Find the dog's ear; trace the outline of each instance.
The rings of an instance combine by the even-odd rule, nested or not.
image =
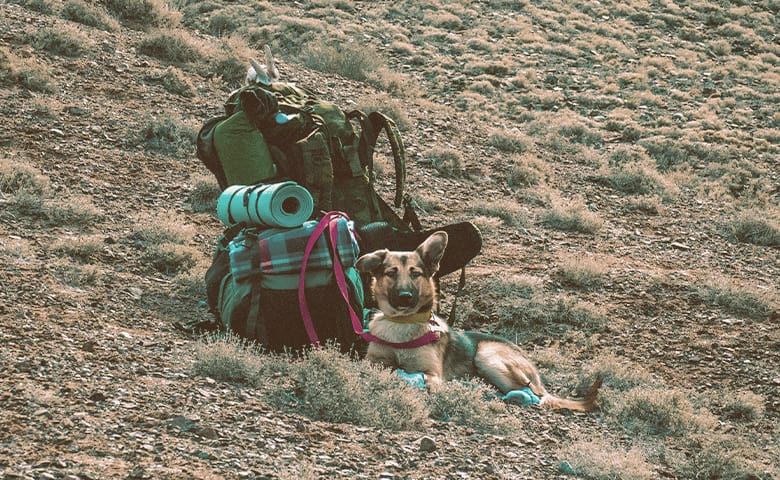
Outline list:
[[[438,231],[430,235],[416,250],[429,270],[433,274],[437,272],[439,268],[439,264],[442,257],[448,241],[448,236],[446,232],[442,231]]]
[[[375,274],[383,265],[385,258],[389,251],[386,249],[378,250],[372,253],[366,254],[358,258],[355,266],[358,271],[362,273],[366,273]]]
[[[268,78],[270,82],[275,82],[280,80],[280,75],[275,62],[270,46],[267,43],[264,47],[264,52],[267,71]]]

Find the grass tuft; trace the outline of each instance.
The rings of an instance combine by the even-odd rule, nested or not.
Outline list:
[[[90,4],[82,0],[68,0],[63,5],[60,16],[64,19],[92,27],[111,32],[115,32],[119,30],[119,25],[117,21],[112,18],[104,8],[99,5]]]
[[[603,284],[603,279],[607,271],[605,266],[594,259],[583,257],[576,257],[572,258],[565,258],[556,273],[556,278],[565,286],[587,291],[600,289]]]
[[[193,37],[184,30],[161,30],[149,34],[138,43],[138,51],[142,53],[166,62],[177,64],[185,64],[198,61],[203,59],[201,48]]]
[[[588,211],[584,205],[573,202],[567,204],[563,203],[554,204],[552,207],[542,214],[541,223],[551,229],[567,232],[577,233],[594,234],[599,231],[603,224],[603,220],[594,214]]]
[[[588,438],[575,441],[561,448],[558,454],[561,460],[567,462],[575,475],[592,480],[647,480],[657,478],[652,466],[647,460],[646,454],[639,447],[635,446],[627,450],[621,447],[616,447],[607,440],[600,438]]]
[[[182,157],[189,155],[194,151],[195,139],[197,135],[197,131],[188,125],[180,121],[170,117],[164,117],[162,118],[152,118],[146,126],[141,129],[140,136],[140,141],[144,144],[147,149],[160,152],[164,154]]]
[[[780,247],[780,222],[776,221],[764,213],[756,211],[749,211],[741,213],[727,225],[728,231],[731,237],[738,242],[747,243],[761,246]]]
[[[80,56],[86,52],[91,42],[87,36],[71,25],[59,25],[55,28],[42,28],[30,36],[30,42],[36,49],[43,50],[52,54],[57,55],[71,57],[76,57]]]
[[[637,387],[612,398],[612,403],[608,402],[607,415],[613,423],[620,425],[628,431],[634,434],[667,437],[671,436],[681,437],[695,433],[705,432],[713,429],[717,422],[709,412],[696,410],[691,400],[691,392],[678,389],[651,387]]]

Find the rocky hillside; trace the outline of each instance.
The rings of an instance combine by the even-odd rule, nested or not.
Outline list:
[[[450,2],[364,2],[321,0],[299,2],[18,0],[0,4],[0,234],[0,476],[11,479],[192,478],[632,478],[767,479],[780,477],[780,373],[780,113],[777,2],[534,2],[494,0]],[[421,428],[395,430],[367,422],[337,423],[273,398],[275,380],[233,381],[202,374],[203,340],[176,330],[173,324],[208,318],[202,279],[222,226],[213,213],[216,182],[194,156],[193,136],[243,78],[247,57],[258,56],[267,42],[278,53],[282,75],[342,105],[390,112],[402,128],[409,155],[408,186],[427,228],[462,219],[474,222],[484,234],[484,249],[468,270],[468,283],[459,307],[459,325],[502,334],[517,340],[537,363],[552,391],[575,396],[582,382],[600,372],[605,378],[600,412],[577,415],[510,406],[494,411],[513,431],[433,415]],[[393,182],[392,165],[380,155],[378,186],[388,196]],[[444,279],[442,304],[448,312],[458,279]]]

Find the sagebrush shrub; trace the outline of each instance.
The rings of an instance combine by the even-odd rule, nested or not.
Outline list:
[[[755,244],[755,245],[764,246],[776,247],[780,246],[780,222],[774,220],[769,216],[761,212],[753,211],[748,211],[741,213],[727,225],[728,231],[732,238],[739,242]]]
[[[596,215],[588,211],[584,205],[573,203],[568,204],[559,204],[555,205],[542,214],[541,221],[543,225],[556,230],[589,234],[594,234],[599,231],[604,222]]]
[[[118,18],[121,22],[133,28],[144,30],[152,28],[175,27],[180,23],[181,15],[178,11],[170,8],[164,0],[102,0],[108,11]]]
[[[322,72],[338,74],[346,78],[361,81],[367,80],[370,73],[374,72],[386,64],[376,51],[366,45],[353,43],[348,43],[335,46],[326,45],[318,42],[312,42],[304,47],[300,55],[303,63],[308,67]]]
[[[162,30],[150,34],[139,43],[138,48],[139,52],[164,61],[177,64],[184,64],[201,60],[203,57],[201,49],[196,41],[190,34],[183,30]]]
[[[119,25],[117,21],[110,17],[108,13],[102,6],[88,3],[82,0],[68,0],[63,5],[61,12],[62,18],[74,22],[112,32],[119,31]]]
[[[648,480],[657,478],[652,465],[647,460],[647,456],[643,450],[636,446],[629,449],[613,445],[606,439],[589,437],[571,442],[560,449],[558,455],[560,460],[565,461],[570,467],[575,475],[594,480]]]
[[[165,154],[183,156],[191,154],[194,150],[195,140],[197,133],[195,129],[180,121],[169,117],[153,118],[149,122],[140,132],[141,141],[147,149],[152,150],[159,151]]]
[[[57,55],[72,57],[76,57],[81,55],[86,52],[91,42],[88,37],[77,29],[69,25],[58,25],[57,27],[43,28],[31,34],[30,41],[35,48]]]

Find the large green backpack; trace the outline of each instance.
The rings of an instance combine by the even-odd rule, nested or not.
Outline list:
[[[315,211],[345,211],[352,220],[361,225],[381,220],[400,230],[420,229],[419,222],[404,191],[406,160],[404,147],[397,127],[390,117],[378,112],[364,113],[357,110],[346,112],[333,103],[321,99],[307,90],[289,83],[276,82],[246,86],[233,92],[224,105],[225,114],[206,121],[198,136],[197,155],[215,176],[222,189],[235,184],[267,183],[290,178],[309,189],[315,201]],[[403,219],[375,192],[373,154],[380,132],[386,133],[393,154],[395,170],[395,186],[394,207],[403,209]]]

